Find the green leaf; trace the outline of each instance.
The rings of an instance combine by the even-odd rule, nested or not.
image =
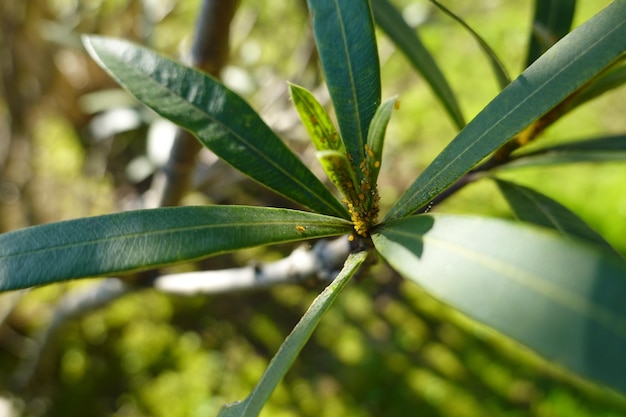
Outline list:
[[[318,151],[316,155],[328,177],[339,190],[348,203],[353,203],[358,200],[357,194],[358,186],[353,167],[348,160],[345,153],[337,151]]]
[[[455,95],[441,70],[430,53],[426,48],[415,30],[409,26],[395,7],[387,0],[372,0],[372,7],[376,22],[380,26],[399,49],[407,58],[411,64],[422,76],[444,108],[458,129],[462,129],[465,125],[465,120]]]
[[[307,0],[311,14],[315,38],[326,80],[337,118],[342,138],[352,163],[356,168],[364,159],[364,150],[369,124],[381,100],[380,69],[372,16],[368,0]],[[363,174],[357,170],[357,177],[360,183]]]
[[[495,179],[497,185],[509,204],[518,219],[541,226],[553,229],[565,236],[575,237],[595,243],[604,247],[605,249],[614,250],[607,241],[574,213],[556,201],[530,188],[499,179]]]
[[[226,406],[219,413],[218,417],[253,417],[257,416],[275,388],[285,375],[321,320],[323,316],[363,263],[367,256],[367,251],[350,254],[342,270],[335,280],[317,297],[291,333],[282,344],[279,350],[270,363],[258,384],[249,396],[243,401]]]
[[[494,51],[479,34],[475,31],[462,19],[436,0],[429,0],[443,12],[457,22],[470,33],[470,34],[476,41],[487,58],[498,83],[501,89],[504,89],[511,81],[507,71],[503,64]]]
[[[181,207],[134,211],[36,226],[0,235],[0,291],[12,290],[78,278],[126,273],[194,260],[229,251],[261,245],[340,235],[350,232],[352,228],[350,223],[339,218],[293,210],[257,207],[233,206],[207,206],[203,207]]]
[[[347,217],[346,209],[302,162],[262,120],[258,114],[241,98],[210,76],[159,55],[152,51],[125,41],[92,36],[82,38],[85,46],[94,59],[121,85],[142,102],[162,116],[192,132],[208,148],[235,168],[269,188],[314,211],[326,214]]]
[[[430,293],[476,320],[524,344],[549,360],[561,364],[584,376],[626,393],[626,361],[623,354],[626,349],[626,266],[611,254],[577,240],[564,238],[546,229],[494,219],[443,215],[418,215],[390,222],[372,234],[375,247],[388,262],[405,277],[417,283]]]
[[[537,60],[480,112],[435,159],[400,198],[387,215],[387,219],[398,218],[414,212],[425,205],[496,149],[554,107],[587,82],[595,77],[619,58],[626,48],[626,0],[613,3],[565,37]]]
[[[314,145],[318,151],[333,150],[341,152],[345,154],[346,150],[343,142],[326,110],[309,91],[302,87],[289,83],[290,91],[293,103]]]
[[[387,100],[380,105],[373,117],[369,128],[367,141],[366,154],[366,158],[369,168],[369,179],[372,187],[376,185],[378,176],[380,170],[382,159],[383,148],[386,131],[393,110],[398,104],[398,98],[396,96]]]
[[[599,76],[574,96],[569,104],[569,111],[585,103],[594,99],[607,92],[622,86],[626,83],[626,56],[622,56],[621,61]]]
[[[525,67],[530,66],[535,60],[569,32],[572,24],[576,5],[576,0],[535,0],[534,5],[535,10],[530,37],[528,50]]]
[[[542,148],[530,152],[523,150],[519,153],[515,154],[513,159],[508,163],[498,168],[504,169],[544,165],[564,164],[569,163],[610,162],[621,162],[626,161],[626,135],[613,136],[589,139]]]

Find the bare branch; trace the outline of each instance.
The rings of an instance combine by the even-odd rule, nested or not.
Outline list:
[[[58,302],[51,323],[37,336],[37,341],[27,353],[27,357],[22,363],[15,376],[17,387],[24,387],[32,380],[40,365],[41,360],[52,337],[60,326],[68,320],[105,305],[127,293],[131,288],[117,278],[107,278],[94,285],[69,293]],[[203,0],[200,16],[197,20],[192,48],[185,60],[189,63],[217,76],[228,58],[229,27],[237,6],[238,0]],[[153,207],[177,205],[187,189],[196,158],[201,146],[197,139],[182,129],[178,129],[172,150],[167,163],[162,172],[156,175],[145,201],[145,207]]]
[[[347,237],[343,237],[331,241],[327,240],[318,241],[314,246],[304,245],[299,246],[288,256],[278,261],[264,264],[257,264],[245,267],[213,271],[205,271],[166,275],[156,278],[153,284],[155,288],[164,292],[185,295],[212,294],[248,290],[257,290],[280,284],[291,283],[297,283],[312,279],[316,279],[325,281],[334,279],[349,254],[350,246]]]
[[[227,61],[229,48],[230,24],[238,4],[238,0],[204,0],[196,24],[194,39],[190,52],[184,59],[187,63],[205,71],[213,76],[218,77],[221,70]],[[178,205],[188,188],[198,153],[202,147],[198,140],[188,132],[179,128],[176,134],[173,146],[168,161],[161,171],[156,174],[145,204],[149,207],[158,207]]]

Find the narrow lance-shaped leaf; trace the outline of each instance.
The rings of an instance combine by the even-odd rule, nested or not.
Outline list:
[[[513,159],[508,163],[503,165],[498,169],[506,169],[531,166],[576,163],[603,162],[617,162],[626,161],[626,135],[613,136],[582,140],[539,149],[529,152],[522,149],[520,153],[514,154]]]
[[[388,262],[405,277],[417,283],[430,293],[474,319],[522,343],[551,361],[561,364],[584,376],[626,393],[626,359],[623,354],[626,349],[626,265],[613,255],[581,241],[564,238],[546,229],[493,219],[443,215],[419,215],[392,221],[377,230],[372,236],[375,247]]]
[[[614,250],[606,240],[573,212],[556,201],[530,188],[500,179],[495,179],[497,185],[513,211],[516,217],[522,221],[553,229],[565,236],[575,237],[595,243],[602,246],[606,249]]]
[[[576,0],[535,0],[534,5],[535,12],[533,19],[525,68],[530,66],[536,59],[570,31],[574,15],[576,4]]]
[[[626,83],[626,55],[623,55],[619,62],[615,63],[615,65],[600,75],[594,80],[580,90],[576,95],[571,98],[568,109],[569,111],[602,95],[607,92],[622,86]]]
[[[353,167],[348,160],[345,153],[337,151],[327,150],[329,151],[318,151],[316,155],[328,177],[339,190],[344,197],[346,203],[357,201],[358,197],[357,181]]]
[[[267,187],[317,212],[347,217],[345,208],[304,164],[262,120],[258,114],[240,97],[216,80],[205,74],[159,55],[152,51],[125,41],[90,36],[84,38],[84,44],[94,59],[126,89],[143,103],[161,115],[193,133],[204,145],[229,164]]]
[[[409,26],[395,7],[387,0],[374,0],[371,2],[376,22],[406,57],[414,68],[420,73],[448,114],[457,128],[462,129],[466,124],[459,104],[454,93],[441,70],[430,53],[426,48],[415,30]]]
[[[346,150],[342,140],[325,108],[319,103],[312,93],[302,87],[289,83],[290,91],[293,103],[317,151],[333,150],[341,152],[345,154]]]
[[[498,83],[501,89],[504,89],[511,81],[507,71],[503,64],[496,54],[483,38],[462,19],[436,0],[429,0],[438,8],[457,22],[470,33],[470,34],[476,41],[487,58]]]
[[[275,388],[287,372],[319,323],[322,317],[358,270],[367,257],[367,251],[350,254],[342,270],[335,280],[317,297],[291,333],[283,343],[271,362],[252,393],[243,401],[226,406],[219,412],[219,417],[256,417],[259,413]]]
[[[364,159],[364,150],[369,124],[381,100],[380,69],[372,16],[368,0],[307,0],[311,12],[315,39],[326,80],[337,118],[342,138],[352,163],[356,168]],[[361,172],[357,171],[359,183],[363,177]]]
[[[626,49],[626,1],[621,0],[613,3],[565,37],[536,61],[503,91],[473,120],[458,135],[435,159],[392,207],[386,218],[391,219],[407,215],[425,205],[491,153],[559,103],[618,59]]]
[[[383,148],[387,127],[390,120],[393,109],[400,104],[396,95],[382,103],[377,110],[371,122],[368,133],[366,152],[366,158],[369,168],[369,173],[370,183],[373,188],[376,184],[380,169],[382,160]]]
[[[229,251],[261,245],[346,234],[353,228],[350,223],[339,218],[293,210],[258,207],[232,206],[207,206],[203,207],[181,207],[134,211],[35,226],[0,235],[0,291],[12,290],[79,278],[126,273],[194,260]]]

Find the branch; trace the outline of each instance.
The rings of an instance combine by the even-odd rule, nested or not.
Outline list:
[[[15,375],[15,379],[17,387],[25,387],[32,380],[40,365],[42,356],[59,326],[70,319],[105,305],[127,293],[131,288],[117,278],[107,278],[94,285],[70,292],[57,303],[52,320],[37,336],[37,342],[27,354],[28,358],[22,362]],[[203,0],[201,11],[196,23],[193,45],[191,51],[185,59],[189,63],[214,75],[218,75],[225,63],[228,55],[229,27],[237,6],[238,0]],[[186,191],[196,158],[201,146],[197,139],[182,129],[178,129],[173,147],[166,165],[161,173],[157,174],[145,200],[144,207],[153,207],[177,205]],[[146,277],[151,277],[149,272]]]
[[[184,59],[187,63],[217,77],[228,59],[230,24],[238,4],[238,0],[204,0],[196,24],[194,39],[189,53]],[[161,171],[156,174],[146,201],[146,207],[158,207],[178,205],[188,188],[197,156],[202,147],[200,143],[195,137],[185,130],[178,128],[168,161]]]
[[[159,276],[154,280],[153,285],[158,290],[169,293],[184,295],[211,294],[250,290],[257,290],[285,283],[300,283],[304,281],[313,279],[327,281],[334,279],[341,268],[350,251],[350,245],[347,236],[330,241],[326,240],[320,240],[312,247],[306,244],[298,247],[288,256],[278,261],[262,264],[256,264],[245,267],[212,271],[203,271]]]
[[[332,240],[321,240],[310,246],[305,244],[298,247],[288,256],[278,261],[239,268],[221,270],[164,275],[158,277],[153,280],[153,287],[165,293],[189,296],[200,294],[215,294],[248,290],[257,290],[288,283],[299,283],[313,279],[324,281],[333,280],[340,270],[351,249],[347,236]],[[67,321],[106,305],[133,290],[135,288],[116,278],[106,278],[95,283],[70,292],[59,300],[49,323],[37,336],[35,342],[29,345],[24,358],[13,376],[13,383],[16,389],[24,389],[35,377],[46,351],[59,327]]]

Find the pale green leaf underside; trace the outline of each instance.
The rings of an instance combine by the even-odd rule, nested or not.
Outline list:
[[[270,363],[258,384],[249,396],[243,401],[226,406],[219,412],[219,417],[253,417],[257,416],[275,388],[285,375],[319,323],[323,316],[367,257],[367,251],[350,254],[342,270],[335,280],[317,297],[291,333],[282,344],[279,350]]]
[[[84,38],[84,44],[94,59],[124,87],[140,101],[161,115],[193,133],[204,145],[229,164],[260,183],[294,201],[319,213],[348,217],[346,209],[243,99],[210,76],[159,55],[152,51],[125,41],[90,36]]]
[[[352,227],[349,222],[337,218],[293,210],[257,207],[231,206],[206,206],[202,207],[181,207],[134,211],[36,226],[0,235],[0,291],[29,287],[77,278],[128,273],[202,258],[232,250],[268,244],[339,235],[350,232]]]
[[[626,266],[615,257],[581,241],[566,239],[545,229],[493,219],[445,215],[419,215],[390,222],[375,232],[372,237],[376,248],[387,261],[405,277],[416,282],[430,293],[475,319],[526,345],[548,359],[563,365],[584,376],[626,393],[626,360],[624,356],[626,349]]]
[[[398,104],[398,98],[395,96],[381,103],[373,117],[369,128],[367,140],[366,157],[369,167],[369,172],[370,184],[375,185],[377,182],[378,175],[381,167],[384,143],[387,127],[391,117],[393,110]]]
[[[345,154],[346,150],[341,137],[337,131],[327,111],[317,100],[312,93],[302,87],[290,83],[289,85],[292,101],[315,147],[319,151],[333,150],[339,151]]]
[[[348,160],[345,153],[337,151],[328,150],[316,152],[316,156],[329,179],[337,188],[341,193],[344,199],[349,202],[354,202],[358,200],[356,186],[357,182],[352,165]]]
[[[430,201],[500,146],[562,101],[617,60],[626,49],[626,1],[615,2],[565,37],[536,61],[503,91],[474,119],[457,136],[435,159],[401,197],[387,215],[387,219],[397,218],[412,213]]]

